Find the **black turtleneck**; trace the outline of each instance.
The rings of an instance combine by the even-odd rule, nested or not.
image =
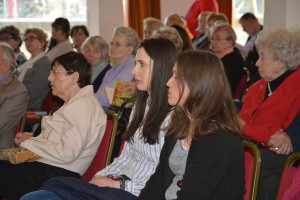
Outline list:
[[[288,70],[277,78],[272,81],[269,82],[270,88],[272,92],[273,93],[274,93],[276,89],[280,86],[285,79],[295,71]],[[269,93],[269,91],[268,84],[265,92],[265,99],[263,100],[266,100],[269,96],[268,97]]]

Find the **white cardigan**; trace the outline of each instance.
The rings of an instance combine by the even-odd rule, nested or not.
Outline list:
[[[104,134],[106,126],[106,115],[98,101],[94,95],[93,91],[93,87],[90,85],[81,89],[69,102],[64,104],[59,110],[55,112],[53,116],[47,116],[42,119],[42,129],[41,134],[36,137],[30,138],[21,143],[21,147],[25,147],[43,158],[37,161],[54,166],[63,168],[83,175],[92,161],[97,151]]]

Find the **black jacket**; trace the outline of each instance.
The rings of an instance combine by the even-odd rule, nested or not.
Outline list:
[[[224,131],[220,130],[214,133],[202,136],[195,137],[191,144],[187,160],[185,173],[181,190],[177,192],[177,199],[189,199],[218,200],[222,199],[231,200],[242,200],[245,192],[245,178],[244,155],[244,149],[240,138],[239,137]],[[169,158],[176,142],[173,136],[167,136],[161,154],[159,163],[155,172],[151,177],[142,191],[138,199],[148,200],[160,200],[165,199],[165,192],[172,182],[174,175],[169,166]]]

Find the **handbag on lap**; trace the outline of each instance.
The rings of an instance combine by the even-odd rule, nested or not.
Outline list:
[[[32,152],[25,148],[21,147],[15,147],[17,148],[12,148],[8,149],[0,150],[0,160],[7,160],[11,163],[14,164],[18,164],[24,162],[32,162],[37,160],[41,158],[41,157]]]

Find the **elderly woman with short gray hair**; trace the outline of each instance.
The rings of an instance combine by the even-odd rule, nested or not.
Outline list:
[[[245,98],[245,102],[239,115],[242,127],[246,136],[260,148],[262,159],[261,173],[258,194],[258,199],[268,200],[276,198],[277,191],[283,166],[287,158],[291,153],[300,151],[300,89],[300,48],[300,40],[296,34],[284,29],[274,29],[272,30],[264,30],[260,32],[255,43],[257,47],[260,56],[256,64],[260,75],[262,79],[252,85],[249,89]]]
[[[108,63],[108,45],[106,41],[100,36],[93,36],[86,39],[81,48],[81,52],[92,66],[91,75],[91,82],[93,86],[94,90],[94,94],[97,91],[102,83],[104,77],[106,73],[111,67]]]
[[[131,28],[127,27],[119,27],[115,29],[113,35],[112,40],[109,45],[109,52],[110,60],[113,64],[111,69],[107,71],[102,83],[95,95],[98,99],[103,107],[104,108],[109,108],[110,106],[105,90],[106,87],[113,88],[117,79],[118,80],[128,82],[132,81],[133,77],[132,71],[135,65],[134,57],[140,42],[140,40],[135,30]]]

